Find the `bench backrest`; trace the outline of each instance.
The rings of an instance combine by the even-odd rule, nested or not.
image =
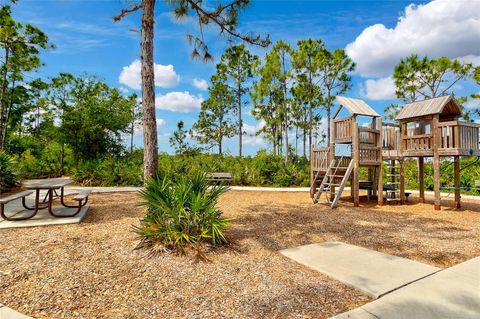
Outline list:
[[[209,180],[210,179],[215,179],[217,180],[222,179],[226,179],[230,180],[234,177],[232,177],[232,174],[228,173],[212,173],[208,175]]]

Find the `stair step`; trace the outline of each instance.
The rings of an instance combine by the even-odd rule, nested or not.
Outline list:
[[[386,198],[386,200],[387,202],[392,201],[399,201],[402,199],[398,198]]]

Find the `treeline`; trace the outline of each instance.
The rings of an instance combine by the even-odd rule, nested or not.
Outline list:
[[[308,146],[315,142],[329,141],[331,111],[335,96],[346,92],[351,86],[350,72],[354,71],[355,65],[342,48],[330,52],[322,40],[308,39],[297,41],[297,46],[293,47],[284,41],[275,43],[261,61],[259,57],[251,53],[243,44],[229,47],[221,57],[220,62],[216,67],[216,73],[210,78],[209,97],[203,104],[198,120],[193,126],[192,135],[197,141],[209,148],[216,147],[220,156],[223,152],[223,140],[237,135],[239,140],[238,153],[242,157],[242,138],[245,133],[243,121],[244,110],[249,106],[253,116],[263,124],[256,133],[271,142],[273,154],[283,156],[287,162],[292,154],[299,155],[298,149],[299,139],[302,146],[303,156],[308,156]],[[326,112],[327,128],[325,133],[319,137],[319,128],[321,121],[321,111]],[[292,132],[294,141],[290,140]]]

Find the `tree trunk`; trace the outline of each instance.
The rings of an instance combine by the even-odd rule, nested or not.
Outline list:
[[[310,90],[309,103],[309,154],[311,154],[312,139],[313,123],[313,119],[312,100],[313,91],[312,86],[312,75],[313,74],[309,73],[309,86]]]
[[[327,147],[330,147],[331,135],[331,111],[330,92],[328,92],[327,97],[327,131],[328,129],[327,136]]]
[[[238,118],[239,124],[239,132],[238,130],[239,138],[239,156],[241,159],[242,155],[242,147],[243,141],[242,143],[243,136],[243,132],[242,113],[242,101],[241,97],[242,97],[241,89],[241,85],[239,82],[238,87],[237,96],[238,104],[238,108],[239,120]]]
[[[143,124],[144,158],[144,179],[145,183],[150,178],[155,176],[158,163],[158,146],[155,107],[154,76],[153,44],[154,38],[154,14],[155,0],[143,0],[142,5],[142,15],[141,22],[142,26],[141,33],[141,66],[142,88]]]
[[[134,134],[135,116],[135,109],[133,106],[132,111],[132,119],[131,128],[130,145],[130,151],[132,154],[133,150],[133,144]]]
[[[4,141],[5,143],[5,138],[6,125],[7,125],[5,117],[5,93],[7,86],[7,78],[9,54],[9,50],[8,43],[5,43],[6,47],[5,52],[5,60],[4,64],[5,68],[4,72],[2,76],[2,84],[0,92],[0,150],[3,150],[5,146]]]
[[[218,143],[218,147],[219,155],[222,156],[222,149],[223,131],[223,124],[222,126],[223,120],[223,116],[220,116],[219,121],[219,135],[218,133],[219,138]]]
[[[307,129],[306,125],[307,119],[307,114],[305,111],[304,115],[304,119],[303,134],[303,156],[306,157],[306,145]]]

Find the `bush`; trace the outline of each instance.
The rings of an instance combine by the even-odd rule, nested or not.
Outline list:
[[[6,191],[13,187],[17,184],[18,180],[17,175],[14,170],[14,162],[12,158],[5,153],[0,151],[0,192]]]
[[[134,230],[141,238],[141,245],[158,248],[154,245],[159,244],[162,251],[172,251],[184,254],[188,248],[199,248],[200,244],[205,243],[216,246],[226,243],[225,231],[230,221],[222,217],[222,213],[215,207],[220,195],[227,191],[226,187],[220,185],[209,188],[209,184],[206,178],[206,173],[198,173],[186,175],[163,175],[159,173],[157,177],[148,181],[145,189],[139,192],[143,200],[142,206],[147,207],[147,211],[139,226],[134,226]]]

